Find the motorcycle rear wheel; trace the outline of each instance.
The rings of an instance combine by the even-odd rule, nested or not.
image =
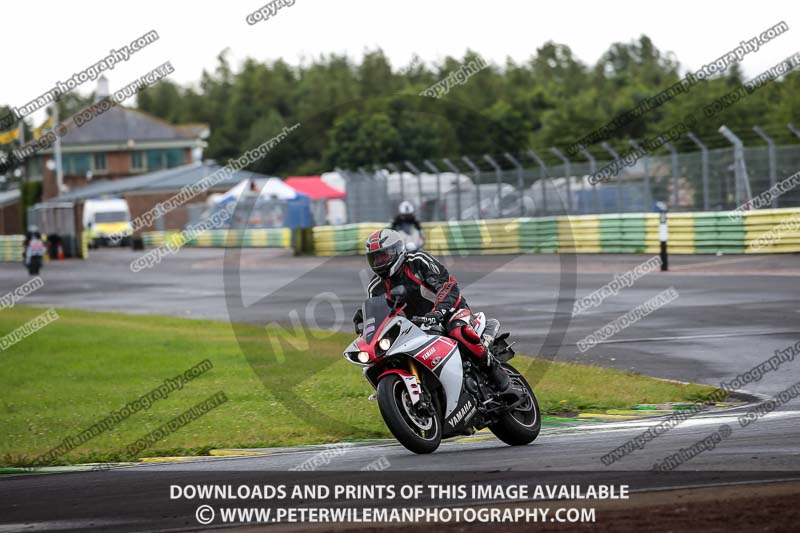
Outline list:
[[[41,267],[41,259],[38,257],[32,257],[29,262],[28,266],[28,270],[30,275],[37,275]]]
[[[488,426],[490,430],[497,438],[509,445],[514,446],[526,445],[532,442],[537,438],[541,428],[541,414],[537,399],[532,389],[523,376],[507,363],[501,364],[507,372],[513,384],[522,389],[527,398],[518,408],[504,415],[495,423]]]
[[[401,377],[396,374],[389,374],[378,382],[377,393],[377,400],[381,414],[388,428],[398,441],[409,450],[418,454],[424,454],[431,453],[439,447],[442,436],[441,416],[435,408],[433,415],[423,415],[416,412],[412,405],[405,385]]]

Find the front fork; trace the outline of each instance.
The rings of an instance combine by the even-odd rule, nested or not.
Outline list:
[[[411,373],[416,379],[416,380],[420,387],[421,387],[421,380],[417,369],[413,358],[409,358],[408,360]]]
[[[421,393],[420,395],[421,403],[418,407],[432,416],[437,409],[436,403],[434,400],[434,396],[427,390],[422,388],[422,382],[417,367],[413,358],[409,358],[409,364],[410,370],[417,383]]]

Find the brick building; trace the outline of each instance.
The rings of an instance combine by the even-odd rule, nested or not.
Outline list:
[[[20,191],[16,189],[7,191],[0,191],[0,235],[11,235],[23,233],[20,208]]]
[[[208,126],[200,124],[172,125],[146,113],[121,106],[114,106],[78,127],[73,121],[64,121],[69,131],[61,138],[63,178],[63,193],[91,183],[118,179],[186,165],[202,158],[202,150],[206,144],[204,140],[208,135]],[[43,201],[59,196],[55,170],[50,168],[54,150],[50,148],[30,158],[27,162],[27,175],[29,179],[41,179],[43,183]],[[108,95],[107,82],[102,77],[98,83],[96,100],[100,100]]]

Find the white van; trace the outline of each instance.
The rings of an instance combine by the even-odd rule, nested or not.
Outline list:
[[[88,232],[90,247],[106,246],[116,243],[110,239],[110,235],[124,235],[123,239],[117,241],[120,245],[125,246],[129,243],[131,234],[130,213],[127,201],[123,199],[102,199],[98,200],[88,200],[83,203],[83,221],[84,231]]]

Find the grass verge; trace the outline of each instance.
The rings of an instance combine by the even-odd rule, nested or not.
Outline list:
[[[343,360],[341,353],[353,337],[337,332],[299,342],[297,337],[283,344],[283,359],[277,361],[271,344],[275,331],[256,325],[232,325],[226,322],[76,311],[58,309],[59,319],[0,352],[0,466],[24,466],[34,464],[40,456],[155,388],[208,358],[214,367],[177,389],[55,458],[45,464],[132,460],[138,457],[205,454],[211,449],[221,447],[264,447],[330,442],[340,440],[390,437],[375,403],[366,401],[372,390],[356,367]],[[715,390],[711,387],[667,382],[628,372],[519,357],[512,361],[534,386],[544,413],[628,408],[636,404],[702,400]],[[221,390],[229,400],[134,454],[126,452],[129,445]],[[0,312],[0,338],[43,313],[44,309],[17,307]],[[297,399],[304,408],[341,423],[340,431],[307,422],[310,417],[287,405],[286,397]]]

